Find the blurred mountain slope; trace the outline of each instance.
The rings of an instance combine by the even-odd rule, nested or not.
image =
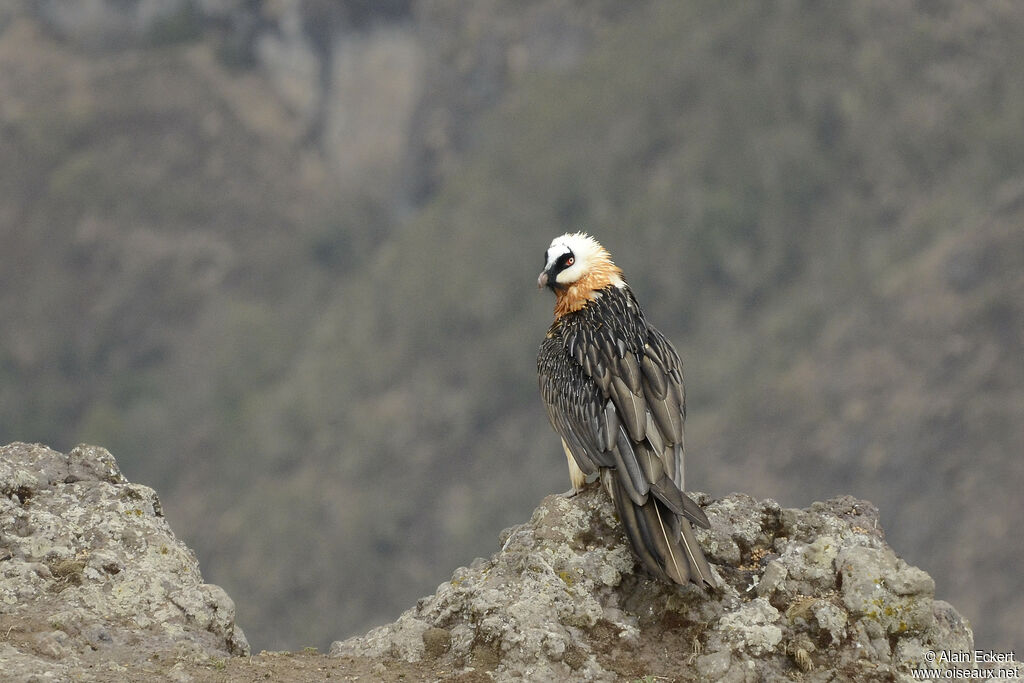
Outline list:
[[[539,1],[513,9],[500,3],[428,2],[362,24],[329,12],[328,39],[312,31],[318,3],[260,4],[258,20],[274,23],[250,67],[223,58],[232,31],[216,21],[176,42],[103,51],[51,39],[29,15],[6,20],[0,39],[0,153],[17,172],[0,175],[0,230],[3,236],[0,441],[39,439],[64,449],[81,439],[106,444],[130,476],[166,491],[166,511],[214,580],[237,598],[239,619],[255,648],[320,644],[386,621],[474,556],[490,553],[497,530],[524,518],[543,494],[565,488],[564,462],[535,395],[534,357],[553,302],[532,285],[551,236],[585,228],[608,245],[653,321],[675,340],[688,366],[690,485],[718,496],[737,489],[797,506],[845,492],[876,501],[894,543],[937,578],[937,593],[989,630],[976,633],[979,647],[1007,647],[1020,637],[1022,547],[1008,533],[1024,520],[1020,496],[1024,414],[1021,214],[1024,10],[1000,3],[861,3],[854,5],[647,2],[633,5]],[[281,95],[266,55],[302,54],[313,60],[310,97]],[[348,101],[357,96],[364,123],[378,102],[410,108],[383,127],[339,128]],[[376,62],[377,38],[416,60]],[[381,156],[346,167],[348,142]],[[374,73],[408,84],[408,97],[374,85]],[[403,120],[407,137],[396,161],[394,135]]]

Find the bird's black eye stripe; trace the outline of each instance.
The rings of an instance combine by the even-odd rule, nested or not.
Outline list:
[[[557,266],[561,269],[567,267],[574,258],[572,252],[567,252],[559,257],[557,262]]]

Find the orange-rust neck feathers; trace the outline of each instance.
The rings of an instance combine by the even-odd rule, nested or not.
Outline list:
[[[556,318],[583,308],[594,297],[595,293],[607,287],[615,285],[621,286],[623,282],[621,275],[622,271],[609,258],[598,265],[582,278],[564,289],[556,289],[556,301],[554,312]]]
[[[572,233],[563,235],[554,239],[545,254],[545,267],[537,281],[542,286],[549,286],[556,294],[554,313],[556,319],[582,308],[597,296],[600,291],[610,286],[625,287],[621,269],[614,264],[608,251],[594,239],[585,233]]]

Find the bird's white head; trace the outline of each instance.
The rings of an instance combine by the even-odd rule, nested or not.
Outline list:
[[[618,285],[622,282],[620,270],[612,263],[609,252],[596,240],[586,233],[579,232],[564,234],[555,238],[546,251],[544,268],[538,280],[539,286],[549,286],[555,289],[567,287],[590,275],[597,274],[606,274],[611,281],[603,284],[614,284]]]
[[[594,292],[609,286],[623,287],[625,283],[621,275],[621,270],[612,262],[609,252],[596,240],[586,233],[578,232],[565,234],[555,238],[545,252],[543,269],[538,278],[538,287],[549,287],[557,294],[556,313],[577,310],[594,297]]]

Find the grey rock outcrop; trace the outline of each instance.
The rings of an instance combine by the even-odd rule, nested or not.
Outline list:
[[[234,602],[220,587],[204,583],[194,553],[175,537],[162,513],[156,493],[148,487],[127,482],[110,453],[99,447],[80,446],[65,455],[40,445],[14,443],[0,448],[0,668],[6,680],[28,680],[44,674],[57,680],[90,679],[130,668],[143,670],[157,661],[193,663],[247,653],[250,647],[235,620]]]
[[[873,505],[844,496],[797,511],[736,493],[716,501],[696,493],[713,526],[697,533],[723,588],[713,595],[693,586],[669,586],[651,578],[638,567],[606,495],[594,487],[571,499],[548,496],[526,524],[503,531],[500,550],[488,560],[478,559],[390,624],[332,646],[333,666],[315,665],[311,677],[294,674],[286,661],[278,669],[272,656],[255,657],[269,676],[284,680],[321,680],[324,671],[364,678],[490,680],[725,680],[883,681],[911,679],[911,670],[955,665],[929,662],[931,652],[970,653],[974,646],[971,628],[950,605],[934,598],[935,584],[927,573],[902,561],[886,543]],[[252,680],[255,669],[231,668],[250,648],[235,621],[234,603],[221,588],[203,582],[194,553],[173,536],[154,490],[125,481],[109,451],[82,445],[65,455],[40,445],[16,443],[0,448],[0,675],[4,681],[71,680],[203,680],[214,671],[229,671],[227,680]],[[999,664],[1003,672],[1024,676],[1024,667],[1014,662]]]
[[[604,492],[591,489],[572,499],[548,496],[527,523],[502,533],[502,549],[488,560],[478,559],[390,624],[332,646],[331,655],[411,662],[429,661],[456,674],[486,674],[500,680],[521,677],[531,680],[603,680],[638,679],[757,681],[793,678],[816,681],[909,679],[911,669],[926,666],[926,651],[969,651],[974,644],[970,627],[949,604],[934,598],[934,581],[924,572],[901,561],[886,543],[873,505],[845,496],[798,511],[736,493],[715,502],[699,496],[713,527],[697,533],[724,587],[712,596],[693,586],[673,587],[649,578],[637,565]]]

